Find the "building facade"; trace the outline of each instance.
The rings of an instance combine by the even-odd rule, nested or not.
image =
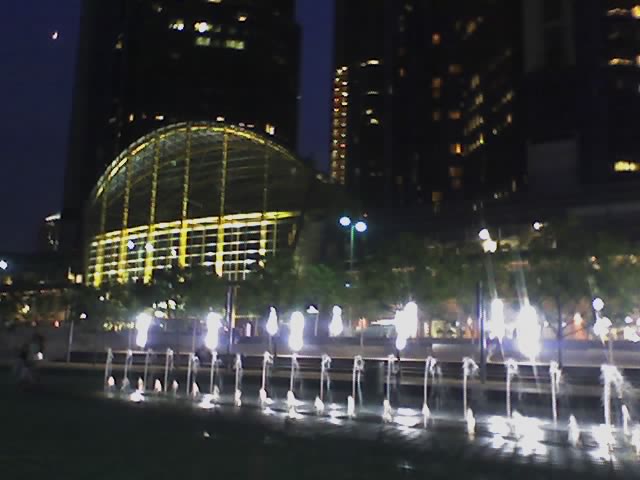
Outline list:
[[[288,147],[295,147],[297,132],[297,117],[300,33],[295,20],[294,0],[110,0],[112,1],[84,1],[69,160],[65,184],[63,246],[78,246],[83,207],[96,181],[117,155],[137,139],[165,125],[185,121],[214,121],[235,125],[271,136]]]
[[[382,0],[367,2],[338,0],[331,170],[333,180],[344,184],[360,198],[365,208],[433,206],[436,212],[442,203],[464,201],[477,206],[487,199],[503,201],[518,195],[560,197],[606,188],[617,188],[638,175],[640,142],[633,132],[633,120],[640,111],[640,5],[630,0],[428,0],[421,2]]]
[[[314,188],[320,184],[314,172],[283,147],[262,135],[241,128],[215,122],[178,123],[157,130],[136,141],[108,167],[92,192],[87,210],[86,283],[98,287],[104,283],[137,281],[151,282],[155,271],[173,268],[201,268],[232,281],[242,280],[265,259],[281,251],[292,251],[296,245],[304,212],[326,204],[323,194]]]

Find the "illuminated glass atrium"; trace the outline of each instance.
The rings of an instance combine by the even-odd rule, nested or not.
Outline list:
[[[316,181],[313,172],[284,148],[256,133],[219,123],[181,123],[157,130],[137,141],[124,151],[108,168],[93,191],[86,212],[87,236],[86,283],[97,287],[106,282],[151,281],[154,271],[175,267],[184,268],[202,266],[230,280],[243,280],[257,262],[283,249],[291,248],[294,244],[306,194],[311,183]]]

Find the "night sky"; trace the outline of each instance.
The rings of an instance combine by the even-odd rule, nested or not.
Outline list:
[[[0,30],[0,57],[1,61],[0,94],[0,252],[30,251],[35,249],[38,228],[44,217],[61,209],[62,195],[73,87],[80,7],[80,0],[11,0],[3,4],[3,26]],[[326,169],[329,145],[333,12],[333,0],[297,0],[299,21],[303,28],[304,41],[303,50],[301,121],[299,152],[302,156],[313,158],[319,168]],[[51,38],[55,31],[60,32],[57,41]]]

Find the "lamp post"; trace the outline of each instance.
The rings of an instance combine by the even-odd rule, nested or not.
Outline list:
[[[350,232],[349,264],[349,270],[353,272],[354,260],[355,238],[356,231],[358,233],[365,233],[368,228],[367,224],[363,221],[353,222],[351,218],[346,216],[342,216],[339,221],[340,225],[345,228],[349,228]]]

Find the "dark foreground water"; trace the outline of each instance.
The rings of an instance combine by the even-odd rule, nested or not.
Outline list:
[[[327,479],[357,478],[378,479],[416,478],[459,479],[639,478],[639,462],[628,447],[621,444],[612,451],[602,448],[595,434],[585,430],[582,449],[567,446],[566,435],[536,422],[523,423],[520,432],[512,432],[502,419],[478,414],[476,438],[470,439],[462,422],[448,414],[439,416],[425,429],[416,410],[396,410],[394,422],[388,425],[380,421],[377,401],[361,409],[357,420],[346,419],[344,401],[335,405],[330,416],[316,417],[309,401],[299,408],[300,418],[289,419],[283,400],[276,401],[269,414],[257,407],[255,386],[246,384],[243,408],[232,407],[230,396],[223,395],[221,407],[184,398],[147,395],[145,400],[137,403],[127,395],[113,394],[110,398],[99,392],[102,380],[99,372],[64,372],[48,371],[43,373],[38,386],[25,390],[18,389],[7,372],[0,372],[0,479],[197,479],[223,476],[228,478]]]

